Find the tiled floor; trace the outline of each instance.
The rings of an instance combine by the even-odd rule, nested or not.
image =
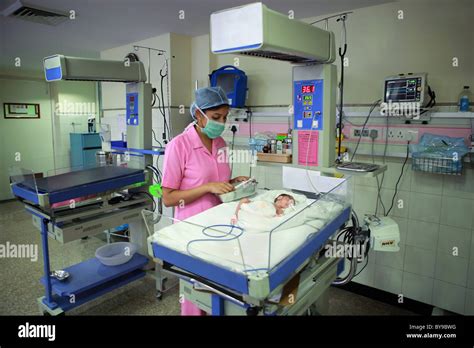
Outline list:
[[[23,209],[21,203],[14,201],[0,202],[0,244],[4,245],[8,242],[18,244],[38,244],[38,259],[35,263],[29,259],[7,258],[0,258],[0,315],[35,315],[40,313],[35,299],[43,295],[43,288],[39,282],[42,272],[42,259],[40,237],[39,233],[32,225],[31,218]],[[70,315],[179,315],[178,289],[175,288],[166,293],[160,302],[155,297],[155,281],[150,275],[143,279],[128,285],[97,300],[68,313]],[[336,315],[409,315],[414,314],[401,308],[380,302],[334,287],[330,289],[329,314]],[[52,269],[63,268],[94,256],[95,250],[105,242],[99,236],[72,242],[63,245],[51,240],[49,244]]]

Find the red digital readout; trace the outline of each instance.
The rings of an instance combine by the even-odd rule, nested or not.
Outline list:
[[[305,94],[303,93],[314,93],[315,89],[315,85],[302,85],[301,92],[301,93]]]

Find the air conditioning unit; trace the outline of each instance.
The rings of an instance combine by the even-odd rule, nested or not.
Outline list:
[[[20,19],[52,26],[56,26],[64,22],[69,19],[69,13],[62,11],[55,10],[35,5],[33,5],[21,0],[5,0],[0,8],[0,12],[3,16]]]
[[[211,14],[210,22],[211,42],[211,51],[216,54],[229,53],[235,53],[280,60],[289,61],[295,63],[308,63],[312,62],[325,63],[332,63],[335,59],[335,42],[333,33],[295,19],[291,19],[287,16],[270,9],[262,3],[251,4],[220,11]]]

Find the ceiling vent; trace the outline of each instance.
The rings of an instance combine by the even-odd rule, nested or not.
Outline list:
[[[17,0],[15,1],[11,1],[8,5],[3,7],[1,10],[2,15],[6,17],[15,18],[45,24],[52,26],[56,26],[65,21],[69,18],[69,14],[67,12],[63,12],[49,9],[25,3],[24,1]]]

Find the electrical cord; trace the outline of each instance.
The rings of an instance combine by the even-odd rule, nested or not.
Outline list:
[[[209,238],[195,239],[188,242],[186,246],[186,250],[188,254],[199,259],[204,260],[204,259],[192,253],[190,249],[190,245],[197,242],[217,242],[217,241],[221,242],[225,242],[234,240],[239,238],[244,232],[243,228],[234,225],[224,224],[217,224],[215,225],[211,225],[203,228],[201,232]],[[216,227],[229,227],[230,229],[228,232],[216,230],[214,231],[219,232],[219,235],[215,235],[205,232],[210,229]],[[245,266],[242,250],[241,249],[239,253],[242,258],[243,266]],[[235,234],[233,233],[234,229],[239,231]],[[252,271],[250,270],[243,270],[246,271]],[[240,242],[239,245],[240,248]]]
[[[157,157],[156,163],[156,167],[152,165],[147,165],[146,168],[150,169],[155,174],[157,183],[161,183],[162,181],[162,174],[160,170],[158,165],[159,155]],[[162,200],[162,198],[160,197],[156,200],[158,201],[158,205],[157,207],[160,214],[160,218],[161,220],[161,215],[163,211]]]
[[[365,255],[366,261],[366,262],[362,268],[354,275],[354,277],[358,276],[367,266],[369,261],[369,254],[367,253],[366,257]]]
[[[154,223],[158,223],[161,219],[161,217],[163,212],[162,199],[161,197],[157,198],[157,204],[155,201],[153,196],[149,193],[144,191],[139,191],[145,193],[153,200],[154,207],[152,212],[156,212],[157,209],[159,213],[159,219],[154,222]],[[162,175],[160,170],[156,167],[152,165],[147,165],[146,168],[150,169],[154,174],[156,177],[156,182],[160,183],[162,180]]]
[[[159,101],[160,99],[156,93],[156,88],[152,88],[153,102],[152,100],[151,106],[155,106],[156,101],[158,100],[159,103],[162,103]],[[163,147],[163,145],[156,137],[156,136],[155,132],[152,127],[151,131],[153,135],[153,139],[161,146],[159,147]]]
[[[149,169],[155,174],[156,178],[156,182],[161,183],[162,179],[162,174],[160,170],[152,165],[149,165],[145,167]],[[157,207],[158,209],[159,214],[160,212],[160,218],[161,220],[161,215],[163,211],[162,202],[162,198],[160,197],[156,200],[158,201],[158,205],[152,210],[155,211]]]
[[[161,180],[161,173],[155,166],[151,165],[148,165],[145,167],[153,171],[154,174],[156,175],[158,180]]]
[[[404,173],[404,169],[409,157],[409,149],[410,141],[408,141],[407,144],[407,150],[405,159],[403,163],[401,171],[400,176],[399,176],[395,186],[395,190],[394,194],[392,198],[391,205],[385,216],[388,216],[390,213],[393,207],[395,198],[398,192],[398,185]]]
[[[381,196],[381,191],[385,177],[385,172],[384,172],[380,181],[380,184],[379,181],[378,176],[376,176],[376,179],[378,187],[377,197],[381,204],[383,209],[383,213],[385,217],[386,213],[386,209]],[[388,142],[389,122],[389,118],[387,114],[386,118],[385,137],[385,139],[384,150],[382,159],[382,163],[385,164],[386,162],[386,157],[388,146]],[[378,210],[378,201],[377,204],[375,214],[375,216],[377,216]]]
[[[166,143],[166,139],[170,138],[169,137],[170,131],[169,133],[169,128],[165,114],[164,109],[164,103],[160,97],[156,94],[155,95],[157,101],[158,99],[158,108],[163,118],[164,128],[163,136]]]
[[[340,237],[344,236],[343,242],[346,244],[350,244],[355,250],[355,246],[361,242],[366,240],[366,238],[360,239],[361,232],[361,228],[359,226],[359,222],[357,216],[353,210],[351,214],[352,225],[341,230],[338,234],[336,238],[337,241],[340,241]],[[357,258],[352,255],[346,257],[350,262],[350,266],[348,274],[343,278],[338,278],[331,283],[334,285],[344,285],[353,279],[354,275],[357,271]],[[364,256],[369,255],[367,250]]]
[[[306,175],[309,182],[314,191],[314,193],[318,194],[322,194],[321,193],[314,185],[309,174],[309,164],[308,160],[310,147],[312,134],[313,132],[316,115],[316,113],[315,112],[311,121],[311,127],[309,131],[308,143],[307,147],[306,158],[305,163],[306,161]]]
[[[340,58],[341,64],[341,74],[339,86],[339,98],[340,96],[339,105],[339,113],[338,136],[338,145],[337,162],[340,163],[341,161],[341,149],[342,135],[342,131],[343,123],[342,125],[343,105],[344,81],[344,60],[347,50],[346,28],[345,24],[346,16],[344,15],[337,19],[337,21],[342,21],[342,25],[343,27],[341,31],[341,45],[343,41],[344,42],[343,47],[339,47],[338,52]],[[342,34],[344,37],[344,41],[342,39]]]
[[[168,72],[167,70],[165,74],[161,73],[163,72],[163,67],[162,67],[159,72],[160,76],[160,93],[161,97],[160,106],[160,111],[163,117],[164,121],[164,130],[165,134],[168,133],[165,136],[167,140],[171,139],[171,134],[170,129],[168,125],[168,123],[166,119],[166,114],[164,96],[164,87],[163,83],[166,76],[167,77],[168,76]],[[166,60],[165,63],[166,65]]]
[[[374,215],[377,216],[378,211],[378,207],[379,201],[381,204],[384,212],[384,216],[385,214],[386,209],[384,205],[383,201],[381,197],[381,190],[384,178],[384,172],[382,175],[382,179],[380,182],[378,176],[374,177],[376,178],[377,186],[377,198],[376,202],[375,213]],[[372,138],[372,147],[371,153],[372,161],[375,165],[375,155],[374,150],[375,138]]]
[[[159,168],[159,160],[160,156],[158,154],[156,157],[156,162],[155,167],[158,173],[159,179],[160,183],[162,179],[162,173]]]
[[[355,155],[359,146],[362,137],[363,131],[364,131],[366,126],[373,111],[378,104],[381,100],[382,99],[379,99],[373,103],[365,120],[362,126],[362,128],[360,132],[359,138],[357,142],[356,146],[350,160],[352,162]]]
[[[157,207],[156,203],[153,197],[149,192],[143,191],[137,191],[132,193],[131,192],[131,197],[135,196],[140,193],[143,194],[147,195],[151,200],[153,204],[153,208],[152,210],[154,213]]]
[[[160,214],[160,219],[163,212],[162,196],[161,195],[158,199],[158,210]],[[157,156],[157,158],[156,163],[157,163],[156,167],[159,175],[158,178],[158,183],[161,184],[162,180],[162,174],[158,167],[159,156]]]
[[[235,134],[237,130],[235,126],[232,126],[231,130],[233,135],[232,136],[231,157],[230,155],[231,165],[231,178],[233,177],[232,175],[233,171],[234,157],[234,150],[235,138]]]
[[[163,148],[163,146],[161,142],[156,138],[156,134],[154,130],[152,128],[152,134],[155,141],[156,142],[160,145],[159,146]]]
[[[430,96],[430,100],[427,104],[425,108],[426,109],[419,113],[421,115],[427,112],[429,108],[433,108],[436,104],[436,95],[435,91],[432,90],[430,86],[428,86],[428,95]]]
[[[168,73],[169,69],[169,65],[168,58],[165,58],[165,62],[164,65],[166,68],[166,83],[167,93],[166,91],[167,97],[167,106],[169,118],[171,117],[171,107],[170,90],[169,75]],[[170,126],[168,130],[169,136],[168,140],[171,140],[173,136],[172,135],[170,131],[171,128],[172,130],[172,124],[170,124]]]
[[[249,107],[247,114],[248,114],[249,124],[249,141],[251,140],[252,136],[252,113]],[[252,177],[252,168],[253,162],[252,162],[249,167],[249,177]],[[252,155],[254,155],[253,149],[252,151]],[[252,161],[254,160],[253,158]],[[256,149],[255,150],[256,152]],[[256,154],[255,155],[256,157]]]

